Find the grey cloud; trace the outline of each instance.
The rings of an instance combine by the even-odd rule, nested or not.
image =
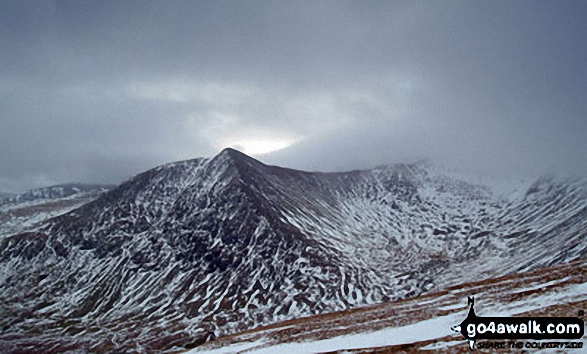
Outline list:
[[[49,181],[60,182],[75,180],[116,183],[141,170],[171,160],[213,155],[224,145],[237,145],[248,139],[296,141],[291,147],[259,158],[293,167],[331,170],[361,168],[383,163],[429,158],[460,167],[500,174],[555,172],[586,175],[587,127],[587,42],[587,6],[581,1],[556,2],[542,1],[492,2],[470,1],[431,2],[345,1],[252,1],[248,2],[218,1],[2,1],[0,5],[0,191],[32,187]]]

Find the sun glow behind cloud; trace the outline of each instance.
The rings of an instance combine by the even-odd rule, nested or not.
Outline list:
[[[303,140],[327,136],[333,132],[351,128],[360,124],[371,123],[394,115],[395,107],[391,98],[371,90],[357,89],[353,90],[345,89],[326,91],[318,88],[301,92],[281,88],[242,84],[235,82],[208,82],[173,80],[163,80],[159,82],[137,82],[125,87],[124,92],[133,99],[155,102],[164,102],[184,113],[182,126],[174,143],[174,159],[186,159],[194,156],[194,152],[200,150],[205,154],[210,155],[227,147],[232,147],[252,156],[264,155],[288,148]]]
[[[246,154],[255,156],[267,154],[273,152],[284,149],[294,144],[298,140],[260,140],[255,139],[251,140],[246,140],[237,142],[229,145],[234,148],[241,151]]]

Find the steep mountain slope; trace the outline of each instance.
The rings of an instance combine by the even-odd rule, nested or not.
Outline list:
[[[587,304],[587,260],[544,268],[537,271],[527,272],[450,287],[445,290],[407,299],[322,315],[306,317],[223,337],[193,350],[189,354],[207,353],[212,354],[245,353],[249,354],[276,353],[294,353],[298,354],[323,353],[414,353],[428,350],[434,353],[470,353],[469,344],[462,335],[453,331],[451,327],[459,324],[468,316],[468,296],[475,296],[476,311],[479,316],[544,316],[585,318],[580,312]],[[475,352],[495,353],[496,348],[483,348],[484,342],[496,342],[480,340],[476,343]],[[587,345],[587,336],[580,340],[573,340],[574,347]],[[518,341],[531,344],[537,340]],[[581,352],[567,349],[563,352]],[[545,345],[554,341],[542,341]]]
[[[34,347],[52,351],[82,349],[88,351],[160,352],[178,346],[189,347],[203,343],[211,330],[220,335],[301,316],[332,311],[411,296],[457,284],[532,269],[586,257],[587,202],[585,182],[541,179],[502,198],[489,188],[442,172],[427,164],[382,166],[371,170],[342,173],[309,173],[266,165],[229,148],[212,159],[198,159],[165,165],[145,172],[82,207],[41,224],[35,230],[3,239],[1,246],[0,301],[4,315],[0,321],[0,350],[9,352]]]

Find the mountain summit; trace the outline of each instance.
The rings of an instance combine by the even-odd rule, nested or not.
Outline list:
[[[146,171],[78,208],[40,224],[33,230],[3,238],[0,248],[0,302],[2,309],[0,348],[4,352],[17,352],[10,348],[42,348],[48,351],[94,351],[159,352],[176,347],[190,347],[203,343],[211,332],[220,335],[288,319],[404,298],[462,283],[570,261],[587,256],[584,239],[587,228],[587,202],[585,182],[542,179],[505,197],[495,194],[490,187],[446,174],[427,164],[402,164],[382,166],[370,170],[334,173],[312,173],[266,165],[234,149],[224,149],[218,156],[171,163]]]

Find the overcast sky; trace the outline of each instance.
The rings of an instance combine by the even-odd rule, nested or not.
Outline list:
[[[505,175],[553,172],[587,176],[587,1],[148,1],[1,1],[0,6],[0,191],[17,191],[39,186],[72,181],[115,183],[161,163],[217,154],[224,146],[236,147],[269,163],[303,169],[329,171],[362,168],[393,162],[410,162],[426,158],[438,163],[484,173]]]

